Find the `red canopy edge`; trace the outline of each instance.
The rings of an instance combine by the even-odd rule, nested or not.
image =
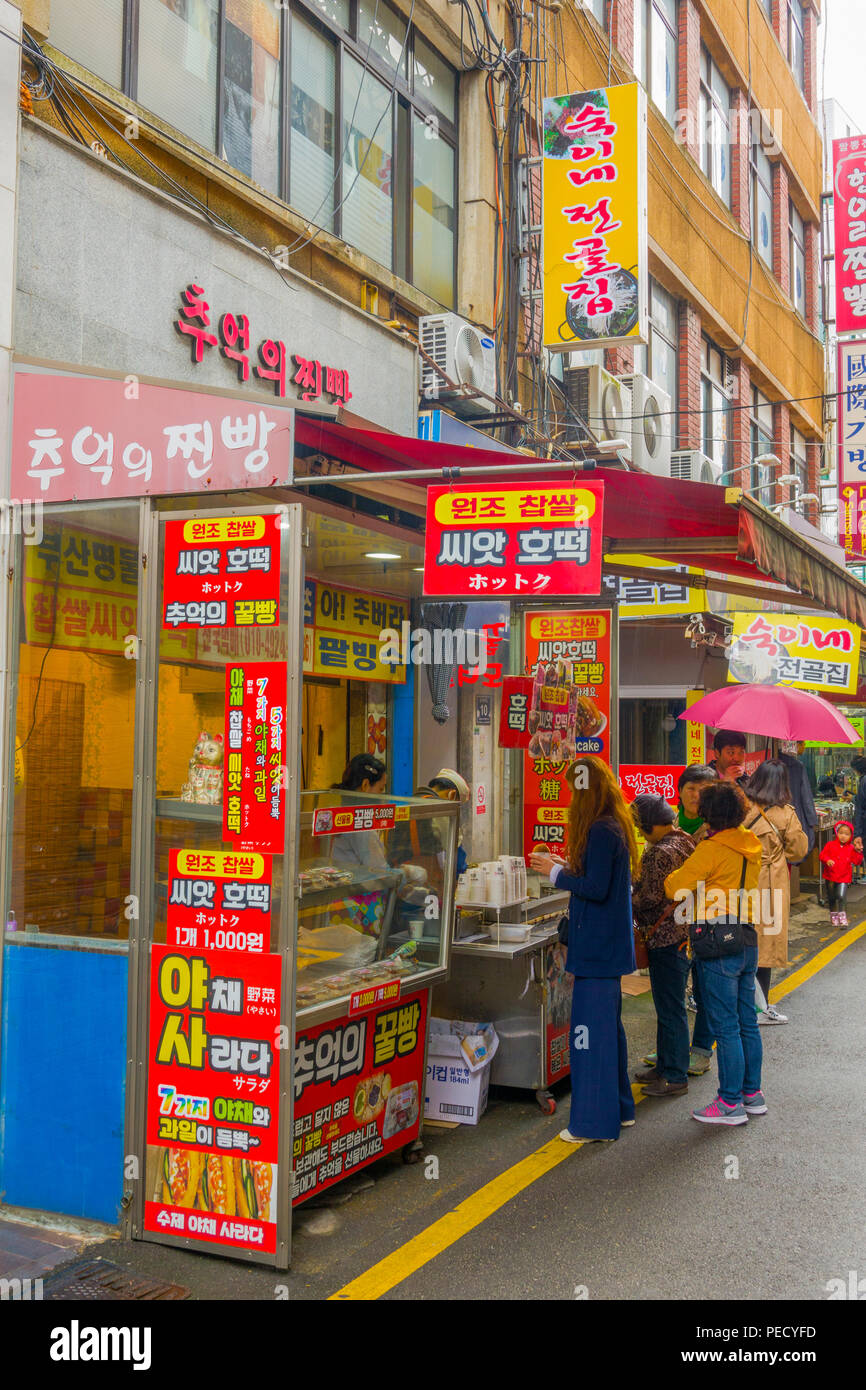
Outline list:
[[[753,580],[769,578],[866,629],[866,587],[764,508],[735,489],[604,467],[594,469],[593,477],[605,482],[604,535],[622,548],[628,542],[634,552],[663,555],[674,564],[687,565]],[[515,454],[429,441],[377,430],[364,429],[298,414],[295,426],[297,443],[365,472],[385,473],[412,468],[423,470],[488,466],[493,470],[520,461]],[[567,472],[552,470],[527,473],[527,486],[543,481],[562,482]],[[417,485],[425,489],[430,479],[418,478]],[[527,462],[542,463],[546,460],[527,457]],[[711,548],[700,542],[715,540]]]

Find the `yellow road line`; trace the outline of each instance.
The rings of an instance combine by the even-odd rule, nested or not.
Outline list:
[[[866,920],[841,935],[833,943],[817,953],[813,958],[770,990],[770,1003],[783,998],[811,978],[857,940],[866,935]]]
[[[485,1220],[531,1184],[564,1161],[584,1144],[567,1144],[557,1136],[489,1182],[445,1215],[351,1282],[330,1296],[330,1300],[375,1300],[408,1277]],[[642,1088],[633,1084],[632,1091],[636,1104],[644,1099]]]
[[[568,1145],[557,1138],[552,1139],[472,1194],[456,1207],[352,1281],[332,1294],[329,1301],[376,1300],[403,1281],[483,1222],[537,1180],[565,1160],[582,1145]],[[770,998],[773,1003],[794,991],[822,969],[844,950],[866,934],[865,920],[826,947],[770,991]],[[641,1087],[633,1084],[632,1091],[637,1104],[645,1098]]]

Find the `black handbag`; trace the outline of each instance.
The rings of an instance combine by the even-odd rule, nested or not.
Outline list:
[[[559,944],[568,945],[569,921],[569,916],[563,916],[560,920],[558,926],[558,931],[557,935]]]
[[[742,919],[742,903],[747,865],[747,860],[743,855],[743,868],[738,893],[738,914],[736,919],[726,916],[719,917],[713,920],[692,923],[689,927],[689,938],[692,955],[697,960],[715,960],[739,954],[745,949],[745,941]]]

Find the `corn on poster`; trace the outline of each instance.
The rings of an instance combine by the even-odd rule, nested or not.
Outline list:
[[[851,693],[857,689],[859,667],[860,629],[842,619],[804,615],[739,614],[734,615],[728,680],[746,683],[795,686],[806,690]]]
[[[641,85],[635,83],[545,98],[543,121],[543,220],[542,233],[544,345],[553,351],[643,341],[647,312],[647,283],[646,101]]]

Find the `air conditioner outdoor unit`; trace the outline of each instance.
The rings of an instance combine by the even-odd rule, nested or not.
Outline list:
[[[671,397],[642,373],[620,379],[630,389],[632,402],[631,419],[625,426],[632,438],[632,461],[635,466],[657,475],[670,476],[670,469],[672,426]]]
[[[464,396],[460,392],[451,390],[442,376],[425,357],[421,357],[421,398],[429,406],[440,400],[447,399],[456,414],[490,414],[496,410],[496,348],[495,339],[456,314],[448,312],[419,318],[419,343],[424,352],[455,386],[472,387],[484,393],[481,397]]]
[[[573,412],[567,423],[567,439],[569,443],[592,443],[592,436],[601,443],[607,440],[630,438],[631,391],[617,378],[599,366],[569,368],[564,371],[564,385],[566,396]],[[631,459],[631,448],[617,451],[627,459]]]
[[[670,476],[677,479],[716,484],[721,484],[723,469],[701,451],[674,451],[670,457]]]

